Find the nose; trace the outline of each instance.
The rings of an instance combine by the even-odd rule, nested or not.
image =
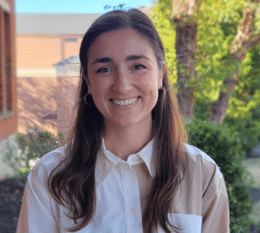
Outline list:
[[[113,91],[117,92],[121,94],[125,94],[130,91],[132,87],[131,80],[130,76],[125,71],[121,70],[119,71],[117,71],[115,76],[114,78]]]

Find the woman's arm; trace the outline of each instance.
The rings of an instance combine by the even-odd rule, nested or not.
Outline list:
[[[219,172],[217,166],[215,166],[215,171],[205,192],[203,196],[203,216],[202,229],[202,233],[206,233],[210,232],[215,233],[230,233],[230,217],[229,204],[227,192],[223,175]]]
[[[29,174],[24,193],[22,203],[17,229],[17,233],[58,233],[59,231],[58,225],[54,217],[56,213],[52,213],[55,208],[53,208],[53,202],[48,191],[47,184],[47,171],[46,174],[41,166],[35,166]]]

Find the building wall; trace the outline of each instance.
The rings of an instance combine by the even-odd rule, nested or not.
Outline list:
[[[57,92],[59,92],[59,98],[56,99],[57,103],[57,128],[58,132],[62,132],[66,138],[68,134],[68,133],[70,129],[73,124],[75,117],[75,113],[76,113],[74,108],[76,101],[75,103],[77,93],[76,93],[79,81],[79,77],[57,77]]]
[[[80,47],[82,40],[82,38],[78,38],[77,41],[78,42],[73,42],[71,43],[65,42],[64,55],[64,59],[61,60],[63,60],[69,58],[71,56],[76,55],[74,54],[79,53]]]
[[[17,35],[17,69],[24,68],[30,69],[39,68],[43,68],[52,67],[52,65],[60,61],[61,57],[61,53],[60,38],[59,36],[51,36],[43,35],[45,36],[29,35]]]
[[[79,51],[83,35],[40,35],[17,35],[17,53],[18,93],[18,132],[25,133],[28,129],[32,129],[36,126],[43,130],[47,130],[55,134],[60,131],[66,134],[69,126],[63,122],[68,115],[67,100],[62,104],[64,95],[71,88],[69,86],[71,82],[64,79],[56,79],[56,71],[53,65],[67,58],[79,53]],[[42,118],[47,114],[55,111],[56,110],[60,112],[59,116],[58,125],[57,120],[43,120]],[[57,87],[57,80],[60,80],[60,82]],[[57,108],[58,104],[61,108]],[[71,105],[71,100],[68,101]],[[78,84],[71,84],[74,86]]]
[[[17,132],[17,114],[15,113],[9,113],[11,114],[6,116],[1,119],[0,120],[0,142],[7,138],[9,136]]]
[[[15,39],[16,41],[15,32],[15,23],[14,4],[14,0],[2,0],[0,3],[0,67],[0,142],[2,141],[7,137],[13,134],[17,131],[17,98],[16,85],[15,52]]]
[[[44,120],[43,117],[49,113],[54,112],[57,108],[56,98],[59,98],[61,91],[57,91],[57,79],[52,77],[46,78],[40,78],[35,77],[33,78],[17,78],[18,106],[18,132],[25,133],[29,130],[34,129],[36,125],[40,130],[47,130],[53,134],[57,134],[57,125],[56,120]],[[60,87],[61,89],[64,87]]]
[[[56,135],[58,131],[67,135],[73,118],[73,108],[75,103],[75,99],[79,78],[77,77],[69,77],[47,78],[39,78],[36,77],[32,78],[17,78],[18,84],[18,132],[25,133],[37,126],[39,130],[46,130]],[[57,111],[57,119],[42,119],[46,115]]]
[[[80,46],[83,36],[84,35],[47,35],[43,34],[33,35],[23,35],[19,34],[17,37],[17,77],[56,77],[56,73],[53,65],[69,57],[79,53]]]

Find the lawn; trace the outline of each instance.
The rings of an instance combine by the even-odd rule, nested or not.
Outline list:
[[[260,158],[255,158],[253,159],[248,159],[244,160],[243,165],[247,167],[247,169],[252,175],[254,179],[254,183],[253,187],[258,188],[260,188]],[[253,211],[251,215],[249,215],[250,219],[251,219],[256,223],[260,223],[260,201],[254,205]]]
[[[254,187],[259,188],[260,188],[260,158],[256,158],[252,159],[248,159],[244,160],[243,165],[247,167],[247,170],[251,173],[254,178]]]

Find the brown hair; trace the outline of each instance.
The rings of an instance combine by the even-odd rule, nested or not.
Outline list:
[[[97,154],[101,146],[102,138],[102,133],[104,129],[103,117],[96,107],[91,96],[87,96],[87,103],[92,103],[93,106],[86,105],[83,99],[88,91],[87,83],[84,77],[88,77],[87,65],[88,61],[88,50],[97,37],[106,32],[128,28],[132,28],[149,41],[156,57],[159,69],[163,69],[163,62],[165,58],[164,49],[161,39],[151,20],[143,13],[135,8],[128,11],[115,10],[107,13],[101,16],[93,23],[84,36],[80,49],[81,75],[78,106],[76,119],[71,133],[69,142],[66,147],[66,159],[53,170],[49,178],[48,183],[50,192],[55,200],[60,204],[68,207],[70,211],[69,217],[76,223],[79,218],[83,218],[79,225],[69,230],[72,232],[78,231],[88,225],[95,213],[96,201],[95,178],[95,167]],[[157,226],[158,221],[166,233],[170,232],[169,226],[173,229],[176,228],[169,223],[168,214],[171,210],[174,196],[183,177],[184,149],[183,143],[186,142],[186,132],[178,110],[176,97],[171,92],[173,86],[170,86],[166,72],[163,78],[163,86],[159,93],[158,101],[152,112],[152,117],[154,121],[154,135],[155,139],[154,156],[154,160],[156,168],[156,174],[153,180],[152,190],[148,196],[148,203],[143,218],[143,227],[147,232],[151,232],[153,226]]]

